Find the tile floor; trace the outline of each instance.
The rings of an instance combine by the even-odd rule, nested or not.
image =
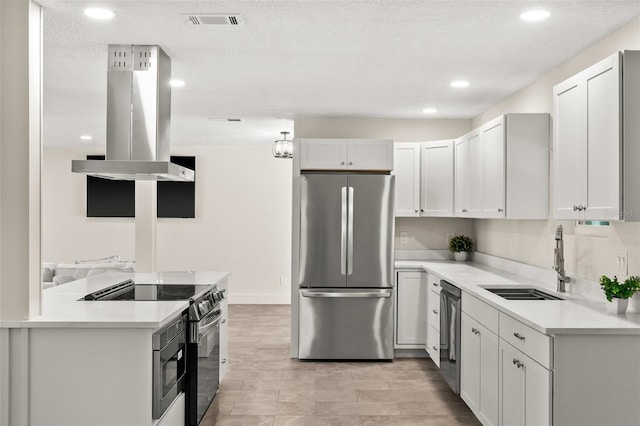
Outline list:
[[[229,305],[229,368],[216,399],[203,419],[202,426],[298,425],[479,425],[469,408],[446,385],[429,359],[397,359],[393,362],[304,362],[289,358],[290,310],[288,305]]]

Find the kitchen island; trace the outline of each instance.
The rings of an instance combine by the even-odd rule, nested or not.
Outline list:
[[[226,290],[229,272],[200,271],[196,272],[169,272],[146,274],[100,274],[49,289],[43,292],[42,315],[19,324],[28,335],[23,351],[28,354],[28,366],[21,369],[27,372],[29,387],[29,425],[180,425],[184,424],[184,395],[179,396],[160,419],[152,419],[153,379],[152,337],[154,332],[179,318],[189,305],[188,300],[160,301],[92,301],[78,300],[90,293],[128,279],[140,284],[170,285],[175,284],[193,284],[213,286]]]

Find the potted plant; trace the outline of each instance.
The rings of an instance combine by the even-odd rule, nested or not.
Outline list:
[[[636,313],[640,313],[640,277],[636,276],[632,276],[628,279],[633,279],[636,283],[636,289],[633,296],[629,300],[628,311]]]
[[[618,314],[625,313],[628,305],[628,299],[632,297],[640,288],[640,277],[633,276],[620,283],[616,275],[611,279],[604,274],[600,279],[600,285],[609,303],[605,304],[608,312]]]
[[[470,237],[463,235],[456,235],[450,239],[449,244],[449,250],[454,253],[455,261],[466,261],[469,253],[473,250],[473,241]]]

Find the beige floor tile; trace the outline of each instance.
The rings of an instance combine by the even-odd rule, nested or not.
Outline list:
[[[226,376],[225,378],[219,387],[221,393],[222,392],[229,390],[240,390],[242,387],[244,380],[242,379],[228,379]]]
[[[238,416],[233,415],[225,416],[221,415],[216,417],[211,417],[210,423],[208,418],[206,424],[204,419],[200,426],[272,426],[274,421],[274,416],[264,416],[260,415],[252,416],[246,416],[242,415]]]
[[[274,426],[360,426],[360,418],[357,416],[275,416]]]
[[[370,415],[399,415],[401,414],[397,404],[394,402],[316,402],[316,415],[328,415],[332,416],[337,415],[349,415],[353,416]]]
[[[260,380],[262,379],[252,380],[246,379],[241,390],[315,390],[316,386],[315,380]]]
[[[460,423],[461,419],[459,418],[444,416],[361,416],[361,426],[446,426],[463,425],[476,426],[481,424],[474,418],[467,417],[462,419],[462,423]],[[472,423],[467,422],[472,421]]]
[[[316,408],[316,402],[271,402],[257,401],[255,402],[236,402],[231,411],[231,415],[314,415]]]
[[[351,390],[304,390],[300,391],[290,390],[281,390],[279,396],[278,400],[282,402],[312,401],[316,402],[325,401],[331,401],[335,402],[346,401],[357,401],[356,392]]]
[[[355,392],[359,401],[368,401],[372,402],[379,401],[407,402],[411,401],[439,403],[441,400],[436,398],[431,390],[415,389],[405,389],[401,390],[356,390]]]
[[[321,390],[382,390],[389,389],[389,383],[383,380],[338,380],[322,378],[318,378],[316,381],[316,389]]]
[[[216,400],[224,401],[239,402],[276,402],[279,397],[279,392],[275,390],[246,391],[241,390],[229,390],[221,392],[217,395]]]

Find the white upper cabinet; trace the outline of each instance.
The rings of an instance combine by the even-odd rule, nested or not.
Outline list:
[[[505,124],[504,115],[484,125],[481,129],[482,160],[483,162],[482,185],[482,217],[487,218],[505,218],[505,173],[506,169],[505,162]]]
[[[441,140],[443,141],[394,143],[394,168],[393,173],[396,177],[396,217],[433,216],[453,216],[453,148],[453,140]]]
[[[390,171],[393,167],[393,140],[387,140],[351,139],[353,140],[347,140],[347,149],[348,169],[353,170],[379,170]]]
[[[396,190],[395,217],[411,217],[420,215],[420,173],[421,163],[420,158],[421,144],[418,141],[409,143],[394,143],[394,162],[393,173],[396,177]]]
[[[461,217],[477,218],[481,217],[481,209],[482,189],[481,184],[482,162],[480,147],[480,134],[477,129],[454,141],[454,216]]]
[[[421,153],[422,170],[421,177],[421,215],[426,216],[434,216],[453,217],[454,176],[453,172],[454,168],[454,140],[444,140],[423,143]]]
[[[481,218],[529,219],[548,219],[550,119],[547,113],[527,114],[505,114],[483,125],[480,130],[480,141],[482,156],[482,191],[482,207]]]
[[[313,139],[300,139],[300,170],[364,170],[389,171],[393,169],[393,140],[365,139],[327,139],[313,138]]]
[[[636,51],[618,52],[559,84],[554,87],[554,142],[553,173],[554,189],[553,210],[555,219],[615,220],[640,221],[640,194],[632,190],[637,186],[640,176],[637,165],[640,155],[638,140],[640,132],[640,52]]]

